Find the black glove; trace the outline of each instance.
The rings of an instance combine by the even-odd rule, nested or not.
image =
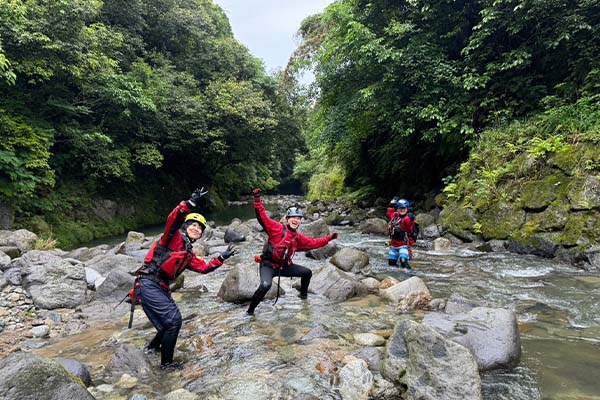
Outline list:
[[[189,200],[187,200],[188,206],[195,207],[198,203],[201,197],[207,194],[208,193],[207,189],[205,192],[204,187],[195,190],[191,195]]]
[[[259,198],[261,195],[261,190],[258,188],[254,188],[256,189],[253,189],[252,193],[254,197],[255,198]]]
[[[233,244],[229,244],[228,248],[223,252],[219,255],[218,259],[222,262],[231,257],[237,253],[237,248],[235,248],[234,249]]]
[[[419,235],[420,229],[420,228],[419,224],[415,223],[414,226],[412,237],[414,241],[417,241]]]
[[[328,241],[334,240],[338,238],[338,233],[336,232],[331,233],[328,237]]]

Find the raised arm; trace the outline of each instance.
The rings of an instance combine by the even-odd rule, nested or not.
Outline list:
[[[267,215],[266,210],[262,202],[260,197],[261,193],[260,189],[257,188],[253,190],[254,202],[254,207],[257,219],[259,223],[265,230],[267,234],[270,238],[275,235],[280,235],[283,231],[283,225],[279,222],[272,219]]]
[[[298,232],[297,241],[297,250],[301,251],[314,249],[322,247],[329,243],[332,240],[337,239],[338,236],[337,231],[331,234],[320,238],[314,238],[303,235]]]

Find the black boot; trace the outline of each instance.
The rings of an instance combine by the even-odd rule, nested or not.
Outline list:
[[[167,365],[173,363],[173,357],[178,335],[181,325],[181,323],[168,327],[165,331],[162,337],[161,348],[161,365]]]
[[[148,345],[144,349],[146,353],[155,353],[160,352],[162,339],[164,334],[164,330],[162,330],[157,332],[155,336]]]
[[[412,269],[408,262],[408,260],[404,259],[402,259],[401,262],[402,269],[403,268],[407,270],[411,270]]]

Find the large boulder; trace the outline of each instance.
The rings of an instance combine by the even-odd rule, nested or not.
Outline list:
[[[255,268],[242,266],[242,267],[236,265],[228,272],[222,284],[218,293],[218,297],[225,301],[230,302],[239,303],[251,300],[254,293],[257,289],[260,283],[260,278]],[[265,297],[271,299],[275,298],[277,294],[277,279],[273,278],[273,283],[270,289],[267,293]],[[280,296],[285,295],[285,291],[280,287],[279,292]]]
[[[402,326],[396,331],[402,335],[408,353],[406,373],[400,380],[407,386],[408,399],[414,399],[475,400],[482,399],[481,382],[476,362],[468,349],[459,344],[447,339],[430,327],[410,320],[402,320],[397,323]]]
[[[39,237],[34,233],[24,229],[14,231],[0,230],[0,246],[13,246],[17,247],[22,254],[26,252],[35,248],[35,245]]]
[[[0,395],[2,399],[37,400],[81,400],[88,399],[93,400],[94,398],[86,389],[77,378],[70,374],[59,364],[49,359],[29,353],[18,352],[10,355],[0,362]]]
[[[330,231],[328,226],[322,218],[311,223],[306,224],[302,224],[299,229],[299,232],[309,237],[318,238],[329,235]]]
[[[388,224],[386,220],[379,218],[369,218],[364,221],[359,225],[359,229],[361,233],[369,234],[384,235],[388,235]]]
[[[521,354],[521,345],[516,316],[513,311],[502,309],[495,309],[483,307],[476,307],[469,311],[455,314],[432,313],[425,316],[423,323],[433,328],[448,338],[464,346],[470,350],[477,362],[479,370],[483,371],[502,368],[511,368],[516,366],[519,362]]]
[[[117,269],[125,272],[134,271],[141,266],[141,262],[137,258],[122,254],[112,254],[109,253],[105,254],[101,254],[84,263],[85,266],[94,270],[103,276],[107,276],[109,272]]]
[[[20,268],[23,286],[30,294],[36,306],[44,309],[67,308],[73,308],[85,302],[85,298],[87,287],[84,265],[72,259],[64,259],[50,252],[33,250],[26,253],[21,257],[13,261],[13,265]]]
[[[366,275],[370,274],[371,270],[369,264],[369,255],[364,251],[349,247],[347,248],[343,248],[333,255],[331,259],[332,264],[346,272],[358,273],[362,273]]]
[[[351,274],[346,273],[340,270],[330,263],[328,263],[318,268],[314,269],[309,289],[311,293],[322,295],[334,301],[341,302],[356,296],[362,296],[368,294],[369,289],[366,285],[359,281]]]
[[[326,259],[334,255],[339,250],[339,246],[334,242],[331,242],[326,245],[322,247],[315,249],[310,250],[306,252],[306,256],[313,259],[320,260]]]

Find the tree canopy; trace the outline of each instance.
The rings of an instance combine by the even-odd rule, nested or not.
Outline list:
[[[511,0],[439,1],[421,0],[338,0],[320,14],[305,19],[299,31],[301,42],[288,67],[290,75],[311,66],[315,69],[318,94],[311,134],[315,147],[326,147],[326,152],[311,150],[316,154],[329,154],[328,163],[342,165],[347,185],[359,187],[369,183],[379,195],[422,193],[441,186],[442,178],[452,173],[485,128],[505,120],[518,118],[543,110],[549,99],[559,97],[564,101],[575,102],[581,95],[582,87],[598,77],[600,46],[600,7],[597,1]]]
[[[277,186],[293,163],[296,149],[301,148],[300,121],[286,97],[278,77],[267,75],[261,62],[233,37],[229,23],[223,11],[210,0],[59,0],[50,2],[38,0],[0,0],[0,129],[3,139],[0,143],[0,200],[18,209],[31,211],[65,182],[84,188],[92,196],[114,194],[136,185],[149,187],[167,181],[185,191],[200,185],[211,187],[213,193],[232,197],[248,192],[255,184],[267,189]],[[289,151],[279,151],[280,146],[291,145]]]

